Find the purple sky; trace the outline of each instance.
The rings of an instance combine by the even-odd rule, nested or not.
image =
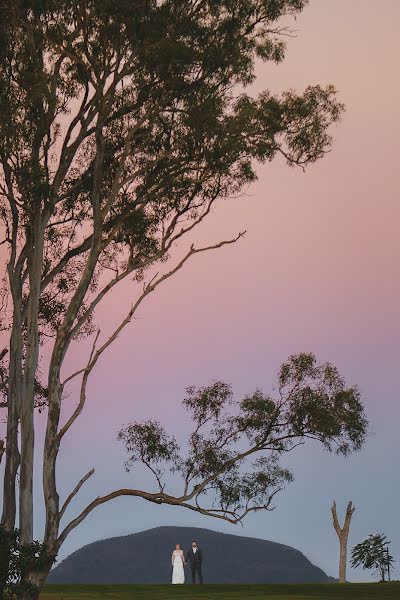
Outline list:
[[[242,198],[219,204],[198,239],[216,241],[246,228],[248,235],[235,246],[198,257],[147,301],[130,327],[120,337],[94,372],[85,413],[63,445],[59,474],[61,493],[66,495],[84,473],[94,465],[96,474],[70,509],[71,516],[95,496],[119,487],[140,487],[148,482],[147,476],[124,473],[122,449],[114,441],[120,425],[136,419],[158,417],[178,438],[188,429],[179,404],[187,384],[203,385],[217,378],[232,383],[238,394],[254,391],[257,386],[269,393],[278,367],[292,352],[311,351],[338,366],[350,383],[357,383],[361,388],[373,429],[364,450],[348,460],[329,455],[312,443],[286,459],[297,478],[277,500],[277,510],[248,517],[243,527],[227,525],[181,510],[155,506],[139,500],[123,499],[97,510],[67,541],[62,556],[90,541],[162,525],[192,525],[273,540],[295,546],[331,575],[337,575],[338,543],[331,524],[330,507],[334,497],[342,515],[348,499],[357,505],[349,541],[352,546],[370,533],[385,532],[393,542],[392,551],[400,559],[398,455],[400,307],[400,212],[398,188],[399,167],[400,45],[399,41],[400,5],[399,0],[313,0],[295,24],[299,36],[289,41],[287,60],[279,67],[260,65],[256,88],[278,91],[291,87],[300,91],[308,84],[335,84],[347,109],[343,121],[333,130],[335,141],[333,152],[304,173],[289,169],[280,161],[258,168],[259,180]],[[128,285],[112,295],[97,317],[105,335],[130,306],[132,291]],[[81,344],[71,353],[69,368],[79,367],[87,357],[87,345]],[[365,573],[349,571],[350,580],[368,578]],[[41,534],[41,519],[37,520],[37,535]]]

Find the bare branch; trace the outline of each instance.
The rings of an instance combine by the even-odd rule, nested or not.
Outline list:
[[[77,495],[81,488],[88,479],[94,474],[95,470],[91,469],[78,483],[74,489],[69,495],[65,501],[60,511],[59,515],[59,519],[61,520],[67,508],[75,496]]]
[[[98,339],[100,334],[100,330],[98,330],[95,339],[93,343],[92,348],[88,362],[86,368],[80,370],[73,374],[66,379],[63,385],[78,375],[83,372],[84,375],[81,386],[80,399],[78,404],[74,412],[59,433],[57,438],[61,439],[66,432],[70,428],[82,411],[85,402],[86,396],[85,392],[87,379],[91,370],[90,366],[92,361]]]
[[[331,509],[333,520],[333,524],[334,528],[338,535],[340,535],[341,531],[337,515],[337,510],[336,503],[334,500]]]
[[[76,409],[71,417],[58,433],[59,441],[64,436],[81,412],[85,403],[86,397],[86,388],[89,376],[101,355],[113,342],[132,319],[136,311],[145,298],[163,282],[168,279],[183,267],[190,257],[196,254],[219,248],[234,243],[244,236],[245,232],[241,232],[234,238],[230,240],[226,240],[216,244],[196,249],[193,244],[189,251],[173,269],[146,285],[142,293],[133,305],[125,318],[108,339],[94,354],[84,371],[81,370],[84,374],[81,387],[80,400]]]

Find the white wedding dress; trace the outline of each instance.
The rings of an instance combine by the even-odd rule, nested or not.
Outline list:
[[[184,554],[182,550],[174,550],[172,556],[172,563],[173,567],[172,578],[172,584],[184,584],[185,580],[184,567]]]

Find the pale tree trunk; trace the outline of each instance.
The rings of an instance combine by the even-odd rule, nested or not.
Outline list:
[[[347,507],[343,528],[340,527],[337,515],[336,502],[334,501],[331,509],[333,520],[333,526],[338,536],[340,548],[339,563],[339,583],[346,583],[347,552],[347,548],[350,524],[352,516],[355,510],[355,508],[350,501]]]
[[[33,543],[33,522],[34,510],[33,487],[35,438],[34,417],[35,395],[35,380],[37,372],[39,355],[39,304],[43,263],[44,241],[44,230],[46,222],[46,216],[41,214],[39,205],[29,241],[29,246],[31,254],[28,258],[27,263],[29,282],[29,298],[27,309],[26,355],[22,391],[21,414],[21,450],[19,515],[20,541],[21,545],[28,545]],[[28,569],[23,579],[23,583],[31,583],[38,592],[25,592],[20,596],[20,600],[36,600],[48,574]]]
[[[21,456],[20,479],[20,527],[22,544],[30,544],[33,540],[33,476],[34,454],[34,413],[35,391],[35,378],[38,365],[39,339],[38,325],[39,319],[39,304],[43,259],[44,237],[44,226],[39,208],[37,212],[29,243],[30,256],[28,256],[29,298],[27,309],[27,323],[25,369],[23,381],[21,412]]]

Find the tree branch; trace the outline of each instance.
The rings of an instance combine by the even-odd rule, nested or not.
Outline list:
[[[65,501],[59,513],[59,519],[61,520],[66,510],[70,503],[76,495],[77,495],[81,488],[88,479],[95,473],[95,469],[91,469],[78,483],[74,489],[69,495]]]
[[[100,330],[98,330],[95,339],[93,343],[91,352],[86,368],[80,370],[73,374],[67,378],[62,386],[69,381],[83,372],[84,375],[81,386],[80,399],[78,404],[74,412],[58,434],[59,441],[72,425],[75,421],[82,411],[85,403],[86,396],[85,392],[87,379],[91,370],[90,366],[92,361],[98,339],[100,334]]]
[[[180,270],[190,257],[196,254],[219,248],[234,243],[244,236],[245,232],[241,232],[233,239],[223,241],[217,244],[196,249],[193,244],[189,251],[174,268],[157,279],[151,280],[144,288],[143,292],[132,306],[126,317],[115,330],[108,339],[93,355],[84,372],[81,388],[80,399],[78,406],[71,417],[61,429],[58,434],[58,441],[62,439],[81,412],[85,403],[86,397],[86,388],[88,380],[90,374],[103,352],[109,347],[131,320],[136,311],[145,298],[163,282]]]
[[[64,542],[69,533],[79,525],[95,508],[116,498],[125,496],[138,497],[157,504],[166,504],[172,506],[180,506],[201,514],[226,521],[233,524],[240,523],[247,514],[263,509],[272,510],[269,506],[273,498],[282,488],[276,489],[270,496],[267,503],[264,505],[247,507],[240,515],[235,511],[216,509],[207,509],[187,503],[181,499],[164,493],[151,493],[140,490],[130,489],[123,488],[112,492],[104,496],[99,497],[94,500],[74,519],[64,528],[58,539],[59,547]]]
[[[140,497],[154,503],[161,504],[163,501],[163,494],[149,493],[140,490],[128,489],[120,489],[101,497],[99,497],[94,500],[74,519],[64,528],[58,539],[58,545],[60,546],[72,530],[76,528],[95,508],[115,498],[123,496],[127,496]]]
[[[341,530],[338,519],[337,514],[337,510],[336,503],[334,500],[331,509],[333,520],[333,525],[336,532],[340,537],[340,535],[342,530]]]

